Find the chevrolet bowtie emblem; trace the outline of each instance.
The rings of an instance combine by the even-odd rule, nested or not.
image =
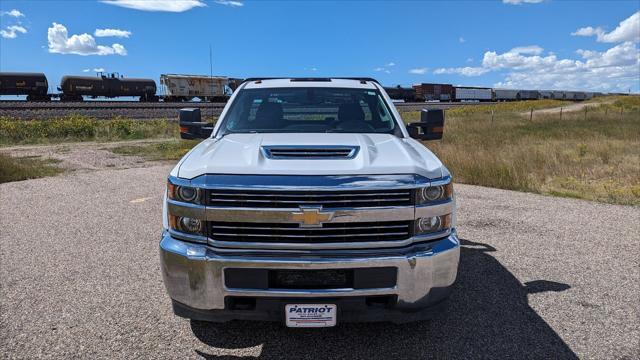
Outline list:
[[[301,212],[295,212],[291,213],[291,219],[295,221],[299,222],[301,227],[321,227],[323,222],[329,221],[333,218],[334,212],[321,212],[322,208],[320,207],[300,207]]]

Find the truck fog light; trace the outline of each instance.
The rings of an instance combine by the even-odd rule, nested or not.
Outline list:
[[[201,230],[201,221],[198,219],[191,218],[185,217],[181,217],[179,223],[180,230],[191,233],[199,233]]]
[[[420,218],[416,220],[416,233],[419,234],[432,233],[441,231],[446,229],[450,227],[451,223],[451,214],[445,215]]]
[[[434,232],[439,230],[441,226],[441,220],[439,216],[434,216],[436,217],[430,217],[420,218],[417,223],[418,231],[423,233],[428,232]]]

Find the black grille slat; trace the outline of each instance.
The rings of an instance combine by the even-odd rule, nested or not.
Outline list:
[[[277,208],[297,208],[301,205],[316,205],[324,208],[357,207],[402,206],[409,206],[413,204],[413,198],[411,189],[401,190],[371,190],[349,191],[313,191],[305,192],[273,191],[219,190],[209,190],[207,198],[209,206],[240,207]]]
[[[342,242],[383,241],[404,240],[411,236],[412,221],[395,221],[393,222],[357,223],[325,223],[322,227],[314,228],[306,228],[294,223],[255,223],[211,222],[209,227],[211,236],[214,240],[244,242],[255,242],[274,243],[278,242],[291,243],[319,243]]]

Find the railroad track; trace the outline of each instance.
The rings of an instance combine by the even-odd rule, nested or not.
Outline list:
[[[146,119],[177,118],[178,109],[189,107],[195,107],[200,108],[204,116],[216,116],[221,113],[226,103],[187,102],[183,103],[166,103],[162,102],[152,103],[129,101],[100,101],[66,102],[55,101],[47,102],[36,102],[0,100],[0,117],[5,117],[28,120],[57,118],[74,114],[101,119],[108,119],[119,116],[134,119]],[[493,103],[437,103],[395,103],[396,108],[400,111],[418,111],[422,109],[446,109],[466,105],[489,104]]]
[[[208,103],[200,102],[178,103],[169,103],[159,102],[155,103],[145,102],[123,101],[95,101],[73,102],[57,102],[59,101],[43,102],[11,101],[0,101],[0,110],[39,109],[37,110],[48,109],[137,109],[161,109],[165,108],[176,109],[187,107],[210,108],[214,109],[218,108],[222,109],[226,103]]]

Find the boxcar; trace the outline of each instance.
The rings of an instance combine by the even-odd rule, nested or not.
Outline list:
[[[0,95],[27,95],[27,101],[49,101],[50,97],[48,94],[48,82],[44,73],[29,73],[7,72],[2,72],[0,75]]]
[[[553,99],[553,92],[551,91],[546,90],[542,90],[540,91],[539,92],[539,99]]]
[[[384,87],[384,89],[392,100],[402,100],[406,102],[416,102],[416,90],[413,88],[404,88],[399,85],[395,87]]]
[[[60,98],[63,101],[82,101],[84,95],[91,98],[104,97],[108,98],[123,97],[139,97],[140,101],[158,101],[157,90],[155,81],[150,79],[126,78],[113,75],[101,75],[96,77],[78,76],[63,76],[59,89],[63,93]]]
[[[231,81],[226,77],[216,76],[192,75],[170,74],[161,74],[160,81],[164,95],[164,100],[168,102],[185,101],[190,101],[197,97],[201,100],[206,101],[226,101],[229,97],[227,87]]]
[[[495,89],[494,92],[494,100],[499,101],[513,101],[518,100],[518,90],[508,89]]]
[[[539,99],[539,92],[535,90],[520,90],[519,93],[519,99],[522,100],[535,100]]]
[[[553,91],[552,92],[552,99],[559,100],[565,100],[566,98],[566,93],[565,91],[561,91],[555,90]]]
[[[424,83],[412,85],[414,90],[415,88],[416,94],[416,101],[453,101],[454,90],[452,84],[444,84]]]
[[[469,87],[454,87],[454,101],[491,101],[493,97],[493,91],[491,88]]]
[[[576,91],[578,92],[574,92],[574,95],[573,100],[580,101],[588,99],[586,93],[581,91]]]

